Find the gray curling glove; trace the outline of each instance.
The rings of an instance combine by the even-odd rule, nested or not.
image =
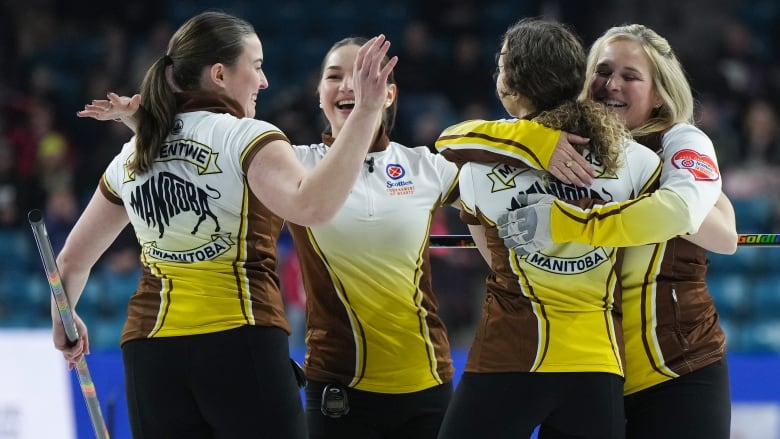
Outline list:
[[[547,194],[528,194],[521,191],[515,198],[521,207],[502,214],[497,220],[498,236],[502,238],[506,247],[513,250],[519,255],[526,255],[550,246],[553,244],[550,227],[551,205],[557,198]]]

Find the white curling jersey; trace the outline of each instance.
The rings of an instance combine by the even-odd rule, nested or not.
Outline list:
[[[405,393],[418,391],[451,381],[453,370],[446,330],[437,312],[437,302],[432,293],[428,245],[432,219],[436,209],[457,199],[457,167],[424,147],[409,148],[390,141],[382,133],[372,147],[364,167],[343,207],[328,224],[310,227],[289,224],[299,257],[307,300],[307,353],[304,367],[308,378],[316,381],[337,382],[362,390],[385,393]],[[299,159],[309,169],[321,161],[329,148],[326,144],[294,146]],[[324,135],[327,144],[333,139]]]
[[[138,288],[129,301],[128,316],[121,339],[122,343],[139,338],[177,336],[215,332],[246,325],[278,326],[289,332],[276,275],[276,242],[284,221],[272,213],[253,196],[246,181],[246,170],[254,154],[272,140],[288,140],[275,126],[262,121],[233,116],[243,114],[238,106],[204,93],[183,93],[178,96],[181,112],[176,115],[175,123],[150,171],[143,174],[130,173],[126,165],[134,154],[135,138],[131,139],[107,167],[100,184],[101,191],[110,201],[124,205],[141,248],[143,271]],[[204,107],[211,111],[196,111]]]
[[[615,248],[575,243],[557,244],[526,256],[519,256],[507,249],[497,233],[495,222],[498,216],[517,205],[512,199],[520,192],[551,194],[565,200],[592,199],[621,201],[633,198],[649,190],[660,174],[661,164],[656,154],[636,143],[628,142],[617,175],[605,175],[599,162],[585,150],[584,154],[599,174],[590,188],[581,188],[558,181],[545,172],[497,162],[515,154],[513,147],[516,131],[529,129],[527,124],[521,125],[512,120],[465,123],[448,128],[436,143],[443,156],[450,156],[450,145],[457,145],[457,160],[466,162],[461,169],[459,184],[463,210],[461,216],[466,223],[485,226],[492,270],[487,280],[487,293],[482,315],[469,355],[465,371],[473,372],[605,372],[623,376],[623,345],[620,317],[620,252]],[[487,130],[491,133],[490,143],[504,145],[486,157],[484,134]],[[479,161],[492,155],[493,163],[468,161],[470,150]]]

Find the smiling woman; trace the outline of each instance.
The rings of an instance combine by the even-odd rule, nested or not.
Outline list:
[[[596,62],[595,74],[590,85],[592,98],[602,102],[622,116],[627,126],[631,129],[637,127],[650,118],[653,112],[659,109],[663,102],[655,88],[648,60],[641,47],[624,39],[605,46]]]
[[[524,18],[506,30],[499,53],[496,90],[502,105],[515,119],[468,121],[446,128],[435,145],[445,157],[465,162],[460,169],[461,217],[468,225],[476,244],[493,270],[486,280],[486,294],[481,321],[471,347],[465,369],[443,422],[440,438],[452,439],[528,437],[540,425],[540,437],[622,438],[624,434],[623,399],[623,376],[620,289],[615,277],[621,266],[621,251],[617,248],[577,244],[556,245],[547,239],[536,249],[506,248],[501,239],[502,216],[509,210],[523,207],[531,212],[520,225],[510,225],[510,229],[544,227],[550,220],[532,210],[558,203],[556,196],[578,203],[591,197],[611,201],[621,201],[648,191],[660,171],[660,161],[654,153],[631,141],[619,117],[597,102],[576,99],[585,78],[585,52],[578,38],[562,24]],[[577,155],[591,163],[597,174],[590,187],[580,188],[552,177],[548,172],[528,168],[528,162],[537,164],[543,161],[521,160],[528,149],[521,141],[526,120],[575,132],[591,139]]]
[[[285,218],[307,227],[328,221],[341,209],[358,175],[384,109],[387,79],[397,60],[385,60],[389,45],[382,35],[371,39],[354,51],[352,81],[354,106],[327,158],[307,169],[298,160],[286,136],[272,124],[252,118],[258,93],[269,85],[262,70],[263,47],[252,26],[240,18],[217,12],[203,12],[184,23],[170,39],[166,52],[149,69],[142,84],[142,97],[95,102],[79,115],[114,119],[130,107],[136,114],[124,118],[138,131],[108,166],[91,201],[72,230],[57,260],[71,304],[77,304],[92,267],[129,222],[142,249],[143,274],[130,301],[121,340],[129,414],[133,437],[254,437],[260,430],[270,437],[305,438],[307,434],[296,372],[290,361],[287,339],[290,328],[285,316],[276,269],[276,244]],[[52,313],[55,345],[72,364],[89,351],[88,332],[75,307],[73,315],[80,337],[75,346],[67,345],[58,314]]]
[[[605,103],[622,116],[635,137],[662,157],[665,163],[657,194],[677,193],[685,203],[675,213],[664,216],[664,223],[670,224],[686,217],[691,218],[693,235],[672,234],[656,245],[626,248],[623,301],[626,350],[626,399],[627,437],[631,439],[658,438],[725,439],[730,436],[731,403],[728,367],[725,354],[725,335],[706,285],[708,259],[707,250],[728,253],[736,251],[737,239],[733,206],[721,191],[721,181],[715,149],[710,139],[693,124],[693,95],[681,65],[666,39],[647,27],[635,24],[611,28],[594,43],[589,56],[588,68],[590,81],[583,93]],[[645,215],[622,225],[638,232],[636,225],[646,224],[649,229],[659,230],[658,222]],[[604,233],[612,233],[611,227],[605,227]]]
[[[452,392],[453,370],[448,339],[432,289],[428,245],[434,210],[457,201],[457,167],[424,146],[410,148],[389,140],[395,116],[397,88],[390,68],[396,59],[384,57],[376,62],[388,69],[376,91],[378,110],[371,119],[360,116],[365,90],[360,85],[362,51],[373,41],[362,38],[347,38],[334,44],[323,59],[318,90],[320,106],[328,122],[320,144],[292,146],[292,151],[305,169],[314,170],[331,161],[346,138],[361,142],[365,150],[353,156],[364,165],[345,203],[330,222],[319,224],[287,222],[295,243],[306,293],[307,351],[304,364],[308,382],[306,388],[308,426],[311,438],[381,436],[435,438]],[[81,116],[102,119],[121,117],[132,127],[136,126],[131,115],[139,98],[121,98],[110,93],[114,106],[105,101],[93,102]],[[356,123],[371,134],[359,141],[351,133]]]
[[[721,180],[713,142],[693,124],[693,94],[680,63],[666,39],[641,24],[612,27],[593,44],[587,61],[587,82],[579,97],[599,100],[621,116],[634,138],[663,160],[658,189],[646,196],[622,202],[592,201],[584,208],[548,201],[514,210],[500,224],[506,245],[516,251],[531,251],[544,248],[537,243],[577,243],[625,247],[621,277],[626,368],[624,388],[628,438],[729,438],[731,409],[728,367],[725,354],[725,335],[706,285],[709,252],[734,253],[737,243],[734,209],[721,191]]]
[[[368,124],[374,133],[362,175],[354,186],[345,206],[329,224],[308,227],[288,223],[298,253],[307,297],[307,353],[304,366],[308,380],[306,395],[307,418],[311,438],[354,437],[398,437],[435,438],[451,395],[453,370],[447,333],[439,316],[431,282],[431,266],[428,256],[428,235],[435,210],[457,199],[457,168],[424,146],[410,148],[390,140],[396,109],[397,86],[391,75],[384,89],[383,116]],[[344,136],[346,126],[354,116],[354,107],[359,91],[355,87],[354,63],[365,38],[346,38],[333,45],[323,59],[318,90],[320,107],[328,122],[320,144],[293,146],[300,161],[308,169],[329,158],[335,142]],[[327,395],[339,395],[337,401]]]

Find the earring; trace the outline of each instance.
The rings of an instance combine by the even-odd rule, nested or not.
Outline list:
[[[658,104],[654,106],[654,110],[655,108],[656,110],[660,108],[662,105],[660,104]]]
[[[386,100],[386,102],[385,107],[388,108],[392,105],[392,100]]]
[[[319,109],[320,107],[322,110],[323,106],[323,105],[320,101],[319,105]]]

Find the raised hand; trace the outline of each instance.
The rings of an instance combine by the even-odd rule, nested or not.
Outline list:
[[[131,124],[133,117],[140,107],[141,100],[141,96],[137,94],[131,97],[122,96],[109,92],[106,100],[94,100],[89,104],[85,105],[84,110],[77,112],[77,117],[87,117],[103,121],[114,120],[123,122],[131,128],[134,128]]]
[[[390,47],[390,42],[386,40],[384,35],[380,35],[371,39],[360,48],[356,57],[354,66],[353,85],[356,107],[361,106],[369,110],[380,110],[384,108],[387,90],[387,80],[399,58],[394,56],[382,67],[382,63]]]
[[[550,213],[552,203],[556,200],[555,196],[544,194],[527,194],[522,192],[516,196],[515,200],[521,207],[503,214],[496,220],[498,235],[503,240],[506,247],[513,250],[520,255],[526,255],[548,247],[553,244],[550,228]]]

